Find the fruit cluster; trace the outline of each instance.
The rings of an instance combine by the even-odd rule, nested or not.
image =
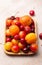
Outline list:
[[[21,17],[16,17],[12,16],[6,19],[6,24],[5,37],[5,42],[4,47],[6,51],[10,52],[17,53],[21,51],[24,53],[29,53],[27,52],[32,51],[34,53],[37,51],[38,47],[38,45],[36,43],[37,37],[35,31],[35,25],[33,20],[30,16],[26,15]]]

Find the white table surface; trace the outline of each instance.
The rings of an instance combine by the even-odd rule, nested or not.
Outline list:
[[[21,56],[22,57],[17,56],[19,57],[13,56],[14,57],[10,56],[7,56],[4,52],[3,48],[4,38],[4,31],[5,23],[5,19],[9,16],[13,15],[20,16],[27,14],[30,15],[28,14],[31,9],[33,9],[35,12],[35,16],[32,18],[35,18],[37,20],[38,30],[38,35],[41,31],[42,33],[42,0],[0,0],[0,43],[3,43],[1,44],[0,45],[0,65],[42,65],[42,40],[38,39],[39,41],[38,46],[39,44],[39,51],[37,55],[33,56],[29,56],[25,57]],[[17,13],[17,14],[16,15],[16,13]]]

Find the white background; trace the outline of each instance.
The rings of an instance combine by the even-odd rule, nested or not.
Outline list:
[[[35,16],[32,18],[35,18],[37,20],[38,30],[38,35],[41,31],[42,33],[42,0],[0,0],[0,42],[1,43],[4,44],[2,43],[4,43],[4,35],[5,23],[5,19],[10,16],[12,15],[21,16],[26,14],[30,15],[28,14],[31,9],[33,9],[35,12]],[[39,41],[38,45],[39,43],[39,51],[37,55],[30,57],[31,56],[25,57],[13,57],[5,55],[3,49],[3,47],[4,46],[0,44],[0,65],[42,65],[42,45],[41,47],[42,43],[42,40],[38,39]]]

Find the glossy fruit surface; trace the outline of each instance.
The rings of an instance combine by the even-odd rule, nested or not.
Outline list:
[[[34,10],[30,10],[29,14],[32,16],[36,15],[35,14]]]
[[[24,31],[20,31],[19,34],[20,39],[21,38],[25,38],[26,34],[26,32]]]
[[[42,41],[42,33],[41,34],[40,32],[39,37]]]
[[[20,30],[19,31],[19,27],[15,25],[11,25],[9,28],[9,30],[12,36],[18,34]]]
[[[30,33],[31,32],[31,28],[29,26],[25,26],[25,31],[26,33]]]
[[[28,25],[30,25],[32,22],[32,20],[30,16],[26,15],[24,17],[23,15],[20,19],[20,23],[25,26]]]
[[[19,40],[19,35],[17,33],[14,37],[14,39]]]
[[[26,35],[25,39],[28,44],[32,44],[32,43],[36,42],[37,38],[36,34],[34,33],[30,33]]]
[[[28,52],[28,48],[26,47],[24,47],[23,50],[24,53],[27,53]]]
[[[30,50],[33,52],[36,52],[38,49],[38,45],[35,43],[30,46]]]
[[[6,42],[4,45],[5,50],[10,51],[12,46],[12,43],[10,42]]]
[[[11,41],[13,45],[17,45],[18,43],[18,41],[14,39],[11,40]]]
[[[24,26],[22,25],[20,25],[20,30],[23,31],[24,30]]]
[[[21,23],[20,22],[16,22],[15,24],[20,27]]]
[[[20,41],[23,45],[25,43],[25,39],[23,38],[21,38]]]
[[[10,42],[11,40],[11,38],[7,37],[6,40],[6,42]]]
[[[16,53],[20,51],[18,50],[20,50],[18,45],[14,45],[13,47],[12,45],[12,50],[11,48],[12,52]]]

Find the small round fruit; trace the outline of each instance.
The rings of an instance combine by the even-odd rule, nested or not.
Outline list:
[[[7,18],[6,21],[6,26],[10,26],[12,21],[10,18]]]
[[[20,27],[21,32],[22,31],[24,30],[24,26],[22,24]]]
[[[11,41],[13,45],[17,45],[18,43],[18,41],[14,39],[11,40],[13,41]]]
[[[40,32],[39,37],[42,41],[42,33],[41,34]]]
[[[23,38],[21,38],[20,41],[23,45],[25,43],[25,39]]]
[[[24,31],[20,31],[19,34],[20,39],[21,38],[25,38],[26,34],[26,32]]]
[[[15,24],[20,25],[20,22],[19,21],[15,19],[16,20],[13,20],[12,24],[14,25]]]
[[[26,35],[25,39],[28,44],[32,44],[32,43],[36,42],[37,38],[36,34],[34,33],[30,33]]]
[[[29,14],[32,16],[36,15],[35,14],[34,10],[30,10]]]
[[[6,40],[6,42],[10,42],[11,40],[11,38],[7,37]]]
[[[12,52],[17,53],[18,53],[20,49],[18,45],[16,45],[12,46],[12,50],[11,48]]]
[[[13,20],[15,19],[15,16],[11,16],[10,19]]]
[[[30,46],[30,50],[33,52],[36,52],[38,49],[38,45],[35,43],[34,43]]]
[[[20,49],[23,49],[24,47],[24,45],[20,42],[19,41],[18,45]]]
[[[27,46],[29,52],[30,48],[30,45],[29,44]]]
[[[19,40],[19,35],[17,33],[14,37],[14,39]]]
[[[28,53],[28,49],[29,48],[25,47],[21,50],[25,53]]]
[[[28,25],[30,25],[32,22],[32,20],[30,16],[26,15],[24,17],[23,15],[20,19],[20,23],[25,26]]]
[[[20,17],[16,17],[16,21],[17,19],[19,22]]]
[[[30,33],[31,32],[31,28],[29,26],[25,26],[25,31],[26,33]]]
[[[6,29],[5,32],[6,36],[10,36],[10,32],[9,29]]]
[[[12,46],[12,43],[10,42],[6,42],[4,45],[5,50],[10,51]]]
[[[20,26],[22,24],[19,22],[14,23],[18,26]]]
[[[11,25],[9,28],[9,30],[12,36],[13,36],[19,33],[20,30],[18,26],[14,25]]]

